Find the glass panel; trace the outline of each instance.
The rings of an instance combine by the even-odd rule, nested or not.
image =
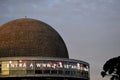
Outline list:
[[[35,74],[42,74],[44,72],[41,70],[35,70]]]
[[[63,71],[62,70],[58,70],[58,74],[63,74]]]
[[[50,74],[50,70],[44,70],[44,72],[42,73],[46,74]]]
[[[9,67],[7,66],[8,62],[9,61],[2,61],[1,71],[2,69],[1,75],[9,75]]]
[[[57,70],[51,70],[51,74],[57,74]]]

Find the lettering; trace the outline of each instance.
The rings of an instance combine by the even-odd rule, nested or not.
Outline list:
[[[89,71],[89,67],[86,65],[78,63],[69,63],[55,62],[51,62],[45,63],[41,62],[43,63],[39,62],[35,63],[37,62],[32,63],[34,62],[30,63],[29,61],[27,64],[27,61],[8,61],[8,64],[6,64],[7,68],[12,68],[10,69],[17,68],[26,68],[27,70],[27,67],[31,69],[35,69],[33,68],[37,69],[46,68],[58,69],[60,68],[67,69],[74,69],[86,71]]]

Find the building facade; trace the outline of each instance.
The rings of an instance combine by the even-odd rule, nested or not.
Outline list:
[[[22,19],[18,19],[11,21],[10,21],[4,24],[0,27],[0,72],[0,79],[4,79],[21,80],[66,80],[74,80],[72,79],[81,80],[89,80],[90,78],[90,72],[89,68],[90,68],[88,63],[80,60],[70,59],[69,58],[68,52],[65,44],[63,40],[56,30],[55,32],[55,30],[52,27],[45,23],[41,21],[33,19],[27,18],[20,18]]]

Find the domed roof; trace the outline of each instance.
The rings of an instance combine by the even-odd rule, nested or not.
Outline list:
[[[17,19],[6,23],[4,24],[0,27],[0,57],[28,57],[32,56],[37,57],[48,57],[65,58],[69,58],[67,49],[65,44],[63,40],[59,34],[53,28],[47,24],[41,21],[33,19],[27,18],[20,18],[22,19]]]

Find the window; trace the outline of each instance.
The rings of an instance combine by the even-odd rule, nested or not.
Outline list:
[[[42,74],[44,72],[41,70],[35,70],[35,74]]]
[[[7,67],[8,61],[2,61],[1,64],[1,75],[9,75],[9,67]]]
[[[50,74],[50,70],[44,70],[43,73],[46,74]]]
[[[27,74],[34,74],[34,70],[27,70]]]
[[[70,71],[65,71],[65,75],[70,75]]]
[[[58,70],[58,74],[63,74],[63,71],[62,70]]]
[[[51,74],[57,74],[57,70],[51,70]]]
[[[0,65],[0,74],[2,71],[1,66],[1,62]]]

